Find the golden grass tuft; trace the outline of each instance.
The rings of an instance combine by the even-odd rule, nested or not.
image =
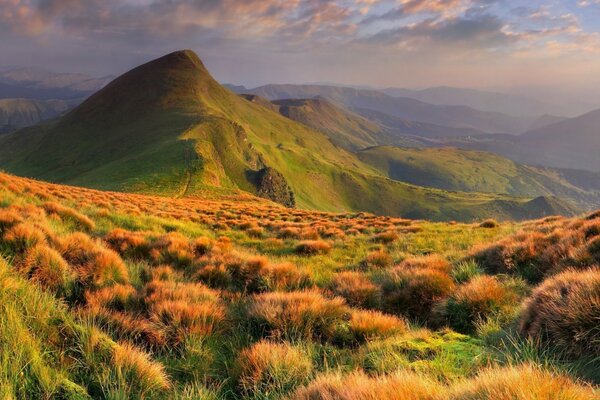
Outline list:
[[[368,308],[375,308],[379,306],[381,301],[381,291],[379,287],[369,280],[365,274],[354,271],[346,271],[335,274],[329,285],[329,289],[335,294],[345,299],[350,306]]]
[[[393,262],[393,260],[389,253],[382,250],[378,250],[369,253],[365,259],[364,264],[369,268],[385,268],[391,266]]]
[[[225,308],[219,301],[218,293],[200,284],[170,282],[172,281],[153,281],[146,285],[145,298],[152,320],[164,326],[166,330],[170,332],[171,340],[178,342],[183,341],[187,335],[193,334],[204,336],[209,335],[219,330],[226,316]]]
[[[326,341],[331,340],[336,336],[341,325],[349,319],[349,310],[342,298],[327,299],[317,291],[299,291],[295,292],[272,292],[255,295],[253,300],[248,309],[248,315],[261,334],[290,340],[311,339]]]
[[[486,370],[473,379],[465,381],[451,388],[449,394],[449,400],[570,400],[593,400],[598,398],[590,387],[579,385],[566,376],[545,371],[531,365],[526,364],[518,367],[497,368]]]
[[[399,236],[397,232],[393,231],[388,231],[380,232],[372,237],[372,241],[385,244],[390,244],[398,240]]]
[[[306,387],[297,390],[293,398],[299,400],[430,400],[443,400],[444,388],[434,381],[416,374],[403,371],[378,377],[370,377],[360,372],[354,372],[348,375],[334,374],[321,375]]]
[[[7,247],[16,255],[22,255],[29,249],[37,245],[46,243],[46,235],[42,231],[32,224],[27,222],[23,222],[15,225],[5,231],[2,240]]]
[[[152,360],[148,354],[143,352],[134,346],[129,344],[118,344],[113,348],[112,362],[117,372],[119,378],[133,385],[139,386],[146,393],[169,389],[171,384],[162,364]]]
[[[245,349],[239,355],[235,364],[234,376],[240,393],[243,397],[281,395],[287,393],[306,382],[312,374],[313,366],[310,358],[301,350],[286,343],[275,343],[267,341],[261,341]]]
[[[308,274],[299,270],[297,266],[291,263],[281,263],[279,264],[270,264],[261,269],[260,273],[261,285],[264,288],[270,291],[291,291],[309,288],[312,284],[312,280]]]
[[[76,232],[59,239],[58,244],[59,249],[64,258],[75,267],[82,281],[90,283],[96,287],[109,286],[115,284],[126,284],[129,280],[129,275],[127,267],[122,259],[116,252],[105,247],[99,242],[80,232]]]
[[[378,311],[366,310],[352,310],[349,326],[351,334],[355,341],[360,342],[368,340],[388,337],[405,332],[408,328],[407,323],[403,320],[394,316],[384,314]]]
[[[23,222],[23,219],[17,211],[11,208],[9,209],[0,209],[0,234],[5,230],[12,227],[18,223]]]
[[[442,313],[444,314],[446,320],[454,330],[464,333],[473,333],[476,323],[483,322],[489,317],[496,313],[500,312],[511,306],[517,306],[517,296],[506,288],[496,277],[486,275],[474,276],[469,282],[460,286],[449,298],[444,305]]]
[[[295,253],[302,255],[309,256],[321,254],[326,254],[330,252],[333,246],[329,243],[321,240],[305,240],[298,243],[295,248]]]
[[[47,202],[42,205],[42,208],[50,215],[57,215],[64,219],[70,220],[80,229],[88,231],[91,231],[95,229],[96,225],[93,220],[88,217],[69,207],[67,207],[55,202]]]
[[[499,224],[496,220],[492,219],[487,219],[483,221],[477,225],[481,228],[496,228],[500,225]]]
[[[39,244],[28,250],[20,269],[24,274],[44,288],[54,291],[62,295],[68,295],[72,285],[77,275],[58,252],[44,244]]]
[[[410,318],[425,322],[430,319],[433,307],[437,302],[445,299],[452,294],[455,289],[455,284],[449,273],[436,268],[426,268],[410,266],[401,264],[401,265],[387,272],[382,281],[382,289],[383,309],[389,313],[404,315]]]

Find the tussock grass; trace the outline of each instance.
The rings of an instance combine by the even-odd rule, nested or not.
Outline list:
[[[442,399],[529,394],[522,388],[547,379],[557,393],[592,394],[585,382],[597,382],[595,311],[596,242],[600,229],[596,218],[583,219],[551,218],[519,224],[503,223],[493,229],[480,229],[475,225],[432,223],[358,213],[339,214],[288,209],[237,194],[225,199],[176,199],[97,191],[43,183],[0,174],[0,253],[12,261],[0,263],[0,396],[18,398],[275,399],[301,395],[310,398],[368,398],[417,394]],[[330,244],[310,256],[295,249],[304,241]],[[395,239],[378,243],[372,239],[382,233]],[[533,392],[533,399],[544,399],[545,392]]]

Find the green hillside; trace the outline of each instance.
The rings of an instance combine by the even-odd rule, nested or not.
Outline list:
[[[272,102],[281,114],[291,119],[326,133],[337,146],[357,150],[385,142],[389,134],[382,126],[344,109],[337,107],[323,98],[276,100]]]
[[[118,78],[58,121],[0,137],[0,167],[12,173],[51,181],[104,189],[183,196],[207,189],[222,192],[242,190],[276,199],[286,196],[290,187],[298,207],[331,211],[363,211],[437,219],[468,219],[491,216],[499,218],[523,218],[541,215],[522,206],[527,200],[485,195],[448,192],[417,187],[391,180],[360,161],[356,156],[334,145],[327,136],[236,95],[218,84],[210,75],[198,57],[192,51],[178,51],[138,67]]]
[[[405,148],[386,146],[367,148],[357,153],[358,157],[392,179],[417,185],[448,190],[505,194],[516,196],[556,196],[570,199],[588,208],[600,203],[600,193],[591,183],[600,181],[600,175],[586,174],[586,184],[582,184],[574,171],[535,167],[523,165],[490,153],[452,148]]]

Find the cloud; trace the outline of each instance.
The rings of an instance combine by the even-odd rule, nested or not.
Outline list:
[[[580,7],[586,7],[594,5],[600,4],[600,0],[578,0],[576,4]]]
[[[460,78],[460,67],[469,63],[477,64],[484,71],[496,70],[498,63],[509,64],[523,60],[540,60],[538,67],[543,68],[551,62],[558,62],[566,55],[579,60],[598,52],[600,39],[588,19],[584,27],[579,21],[588,8],[600,0],[578,0],[579,9],[560,2],[536,2],[524,0],[0,0],[0,49],[12,63],[39,65],[52,64],[71,69],[87,68],[104,73],[117,73],[165,52],[187,47],[197,50],[217,75],[239,83],[245,77],[262,80],[337,79],[360,80],[360,71],[371,80],[395,79],[395,69],[411,69],[413,75],[441,79],[452,64],[454,72],[446,76]]]
[[[519,39],[514,35],[506,32],[504,22],[496,16],[485,14],[480,14],[469,17],[455,17],[446,19],[430,18],[417,23],[381,31],[368,38],[369,43],[384,44],[394,44],[398,47],[410,49],[438,47],[445,47],[449,52],[458,48],[484,49],[507,45]]]

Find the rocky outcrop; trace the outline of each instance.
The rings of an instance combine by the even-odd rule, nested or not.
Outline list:
[[[266,167],[258,171],[257,178],[257,192],[258,196],[269,199],[273,201],[284,205],[293,208],[295,207],[295,196],[288,184],[285,178],[281,173],[274,169],[269,167]]]

